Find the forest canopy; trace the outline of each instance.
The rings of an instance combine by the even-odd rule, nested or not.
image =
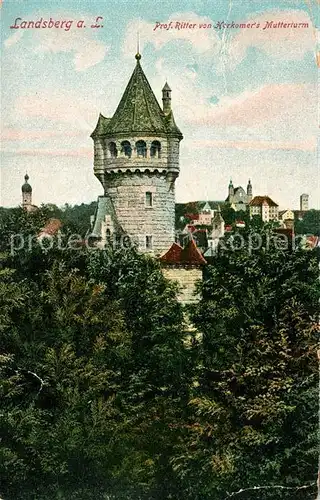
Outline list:
[[[229,498],[252,500],[315,500],[318,459],[318,364],[317,359],[319,299],[318,250],[286,249],[263,245],[253,252],[247,244],[235,251],[228,239],[205,269],[204,279],[199,285],[200,301],[191,307],[182,306],[177,299],[177,286],[163,277],[159,262],[149,256],[138,254],[132,249],[104,249],[44,247],[37,243],[37,236],[54,211],[43,207],[31,215],[20,209],[0,212],[0,494],[4,500],[126,500],[225,500]],[[32,245],[11,252],[10,240],[14,234],[35,236]],[[252,231],[258,231],[263,242],[267,238],[269,229],[263,226],[246,228],[242,238],[248,242]],[[70,217],[63,230],[70,235],[74,229]]]

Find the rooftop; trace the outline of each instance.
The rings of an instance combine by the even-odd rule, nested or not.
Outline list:
[[[202,265],[207,263],[197,246],[192,238],[183,249],[178,243],[173,243],[169,250],[159,259],[161,263],[167,264],[198,265]]]
[[[276,206],[278,206],[269,196],[265,195],[263,196],[256,196],[250,201],[249,206],[260,206],[266,203],[270,206],[278,207]]]
[[[103,135],[130,134],[136,135],[143,134],[156,134],[165,135],[170,134],[178,137],[182,139],[182,134],[175,122],[172,111],[167,114],[164,113],[159,104],[144,73],[140,63],[141,56],[136,57],[136,65],[134,70],[117,108],[112,118],[107,118],[100,114],[97,125],[91,136]]]

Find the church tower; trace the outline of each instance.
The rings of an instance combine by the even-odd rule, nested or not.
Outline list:
[[[234,193],[234,188],[232,180],[230,178],[230,182],[228,187],[228,191],[229,203],[231,203],[232,205]]]
[[[249,203],[252,199],[252,193],[253,195],[251,180],[249,179],[247,187],[247,200]]]
[[[139,251],[148,252],[159,255],[168,250],[175,239],[174,233],[175,225],[175,181],[179,174],[179,144],[183,137],[175,122],[171,106],[171,90],[167,82],[162,91],[163,110],[160,106],[141,67],[141,55],[137,52],[135,68],[118,106],[112,118],[107,118],[100,114],[97,125],[91,136],[94,142],[94,172],[104,188],[104,195],[99,197],[97,210],[93,224],[91,236],[103,243],[109,240],[115,241],[125,235],[129,236],[131,241],[138,246]]]
[[[23,209],[27,211],[31,211],[32,209],[32,189],[31,185],[28,183],[29,177],[27,173],[26,172],[25,178],[24,176],[25,182],[22,186],[21,191],[22,189],[22,205]]]

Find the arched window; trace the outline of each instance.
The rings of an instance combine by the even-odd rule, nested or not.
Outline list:
[[[147,149],[145,141],[140,140],[136,142],[136,146],[137,156],[140,157],[146,157],[147,153]]]
[[[108,146],[109,148],[110,155],[112,158],[116,158],[118,153],[116,143],[114,142],[110,142]]]
[[[153,141],[151,144],[150,153],[150,157],[153,157],[160,158],[161,145],[159,141]]]
[[[132,154],[132,149],[131,145],[129,141],[123,141],[121,144],[121,154],[122,152],[125,156],[130,158]]]

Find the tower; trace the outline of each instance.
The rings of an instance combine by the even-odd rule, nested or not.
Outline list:
[[[228,188],[229,202],[230,203],[234,202],[233,201],[234,192],[234,188],[231,178],[230,181]]]
[[[22,205],[23,209],[27,211],[31,211],[32,209],[32,189],[31,185],[28,183],[29,177],[27,173],[26,172],[25,178],[24,176],[25,182],[22,186],[21,191],[22,189]]]
[[[252,199],[252,194],[253,194],[251,181],[249,178],[247,186],[247,202],[249,203]]]
[[[97,125],[91,136],[94,142],[94,173],[104,187],[104,195],[98,198],[98,205],[92,231],[92,236],[102,241],[105,239],[104,228],[108,227],[108,237],[114,240],[126,235],[138,246],[139,251],[160,254],[168,250],[174,240],[175,216],[175,181],[179,174],[179,144],[183,137],[175,122],[171,106],[171,90],[167,82],[162,90],[163,108],[162,110],[141,67],[139,51],[136,55],[136,66],[113,117],[107,118],[100,114]]]
[[[300,211],[308,211],[309,209],[309,195],[304,193],[300,197]]]

